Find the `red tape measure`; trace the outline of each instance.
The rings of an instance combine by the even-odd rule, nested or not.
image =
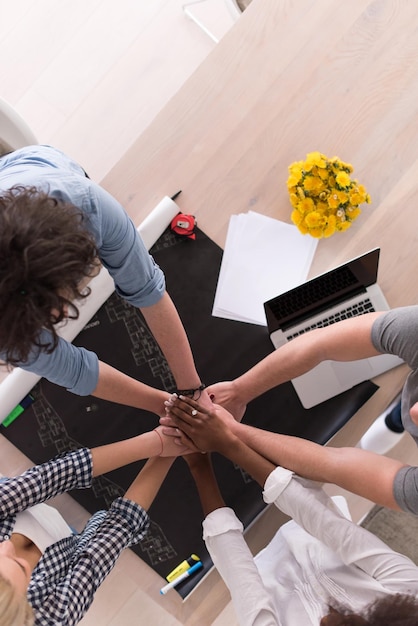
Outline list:
[[[171,223],[171,228],[177,235],[187,237],[194,240],[196,237],[194,230],[197,223],[194,216],[181,213],[178,213],[173,219]]]

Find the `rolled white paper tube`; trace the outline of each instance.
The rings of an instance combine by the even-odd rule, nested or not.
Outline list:
[[[80,315],[77,320],[68,319],[58,330],[58,334],[68,341],[72,341],[79,333],[114,291],[114,282],[107,270],[103,266],[99,273],[90,281],[89,286],[92,293],[78,305]],[[1,423],[30,391],[41,377],[16,367],[0,384],[0,421]],[[154,244],[180,210],[178,205],[166,195],[137,228],[148,251]]]

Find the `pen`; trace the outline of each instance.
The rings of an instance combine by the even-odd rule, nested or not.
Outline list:
[[[203,567],[202,563],[203,562],[199,561],[171,582],[163,586],[160,590],[160,594],[164,595],[171,589],[177,586],[181,582],[194,573],[194,572]]]
[[[178,192],[176,192],[172,197],[171,195],[171,200],[173,200],[173,201],[180,195],[181,191],[180,189]]]
[[[184,560],[173,570],[169,573],[166,577],[167,582],[171,582],[175,579],[185,571],[187,570],[197,562],[201,560],[196,554],[192,554],[188,559]]]

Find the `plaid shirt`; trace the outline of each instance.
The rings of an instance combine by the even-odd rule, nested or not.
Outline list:
[[[116,498],[109,511],[99,511],[92,516],[81,534],[64,538],[48,547],[33,572],[28,591],[28,599],[35,611],[35,625],[52,626],[77,624],[92,603],[94,593],[114,566],[123,549],[140,541],[148,529],[149,519],[147,513],[137,504],[123,498]],[[92,459],[88,448],[60,455],[54,459],[31,469],[16,478],[3,479],[0,486],[0,541],[8,539],[13,531],[17,513],[66,491],[79,488],[89,488],[92,480]]]

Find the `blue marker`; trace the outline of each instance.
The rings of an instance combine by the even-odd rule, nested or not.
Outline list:
[[[195,565],[192,566],[177,578],[160,589],[160,595],[164,595],[171,589],[177,586],[181,582],[191,575],[196,571],[203,567],[202,562],[198,561]]]

